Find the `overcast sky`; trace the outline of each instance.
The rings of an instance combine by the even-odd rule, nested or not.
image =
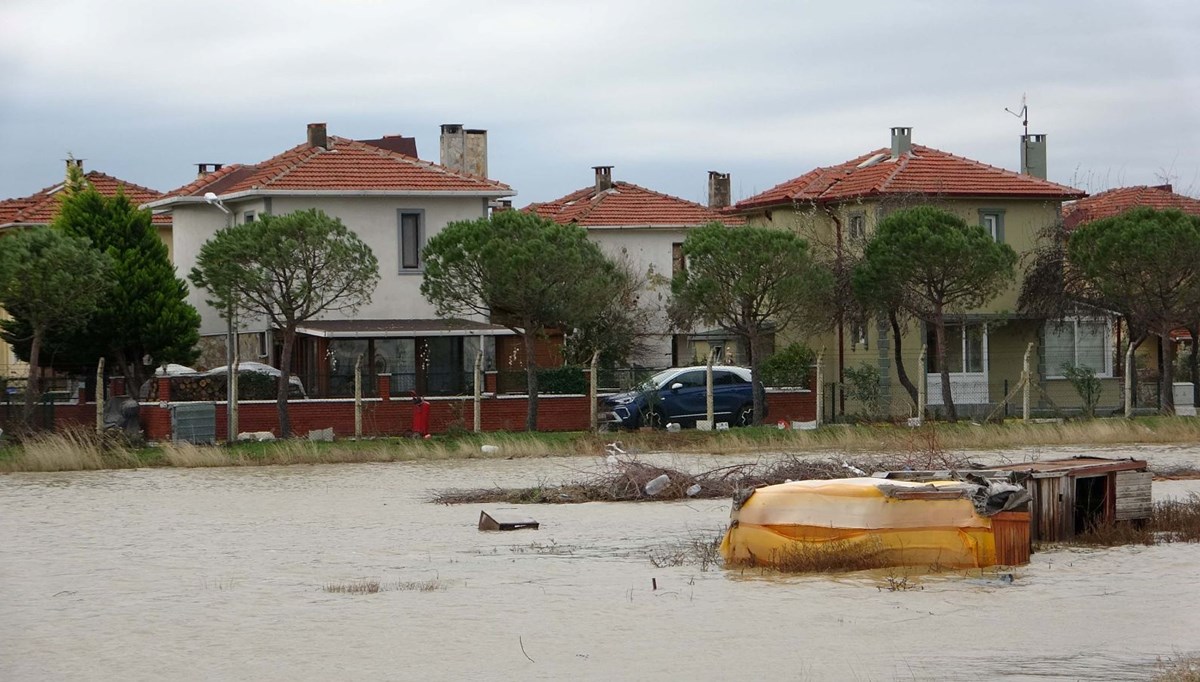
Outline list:
[[[207,0],[0,0],[0,143],[0,198],[25,195],[59,181],[67,153],[86,159],[85,166],[164,191],[191,181],[195,162],[258,162],[303,141],[307,122],[327,121],[331,134],[360,139],[398,133],[416,137],[421,157],[437,161],[438,124],[457,123],[489,130],[489,174],[517,189],[516,205],[552,199],[592,183],[592,165],[613,165],[615,178],[703,202],[707,170],[732,172],[734,198],[738,200],[821,165],[837,163],[887,144],[891,125],[913,126],[914,142],[1017,170],[1021,121],[1004,111],[1028,96],[1031,132],[1048,134],[1050,179],[1095,192],[1115,186],[1173,181],[1178,190],[1200,197],[1200,1],[1048,2],[1030,0],[895,2],[717,2],[702,0],[463,2],[368,0]]]

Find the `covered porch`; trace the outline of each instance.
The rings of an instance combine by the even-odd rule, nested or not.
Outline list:
[[[474,390],[474,369],[477,356],[482,350],[484,371],[496,368],[496,337],[513,335],[508,328],[483,322],[457,319],[411,319],[407,320],[339,320],[306,322],[299,327],[293,358],[296,375],[301,377],[312,398],[348,398],[354,395],[355,366],[361,357],[363,395],[377,398],[377,383],[372,377],[389,375],[390,396],[406,396],[413,392],[427,396],[446,396],[469,394]]]

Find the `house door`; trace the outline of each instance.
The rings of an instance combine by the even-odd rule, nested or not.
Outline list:
[[[988,386],[988,331],[986,323],[946,325],[946,363],[949,369],[951,395],[956,405],[986,404],[990,402]],[[931,328],[928,332],[927,385],[927,400],[930,407],[943,405],[940,368],[937,364],[937,348],[935,331]]]

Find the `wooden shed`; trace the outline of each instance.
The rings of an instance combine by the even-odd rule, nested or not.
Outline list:
[[[1032,541],[1051,542],[1067,540],[1095,525],[1149,519],[1152,509],[1151,485],[1152,477],[1145,460],[1089,457],[1074,458],[1021,463],[995,467],[991,471],[1012,473],[1013,482],[1024,485],[1031,495],[1031,536]]]

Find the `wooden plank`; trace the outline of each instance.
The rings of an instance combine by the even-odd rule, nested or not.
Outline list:
[[[1149,518],[1153,510],[1152,489],[1152,474],[1148,472],[1122,471],[1116,473],[1116,508],[1115,519],[1119,521]]]
[[[526,529],[538,529],[540,524],[531,518],[500,514],[500,513],[481,511],[478,526],[480,531],[506,531]]]

